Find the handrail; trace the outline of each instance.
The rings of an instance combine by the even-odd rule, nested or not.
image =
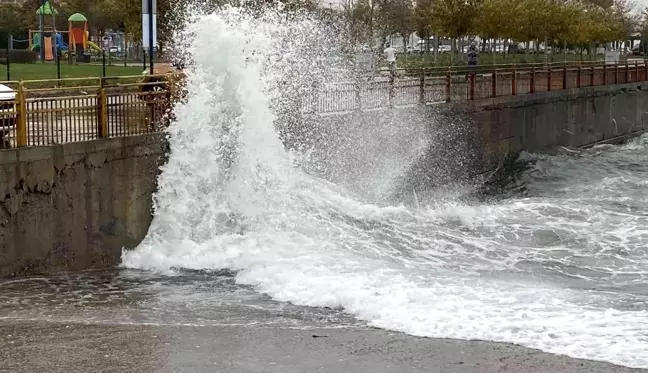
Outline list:
[[[463,102],[578,88],[640,82],[648,82],[648,60],[638,60],[608,65],[601,61],[580,65],[548,65],[546,69],[538,64],[484,66],[483,71],[474,71],[466,67],[447,67],[411,69],[399,69],[398,74],[407,73],[386,79],[327,81],[300,98],[299,109],[306,113],[328,113],[370,109],[375,107],[450,102]],[[83,82],[78,86],[42,86],[54,82],[60,82],[66,79],[44,79],[6,82],[17,86],[15,99],[4,102],[15,103],[14,110],[0,111],[0,119],[14,121],[15,125],[9,130],[13,146],[47,145],[49,140],[56,143],[120,136],[159,131],[169,120],[171,105],[183,95],[182,82],[182,73],[67,79],[73,82]],[[145,87],[161,83],[157,78],[168,82],[162,91],[148,91]],[[28,88],[31,83],[37,87]]]
[[[516,69],[519,72],[533,69],[537,70],[546,67],[569,67],[573,68],[584,67],[622,66],[646,63],[648,63],[648,59],[633,59],[628,61],[611,64],[604,61],[583,61],[579,60],[573,61],[566,61],[519,63],[478,64],[475,68],[486,70]],[[97,81],[98,85],[103,81],[110,80],[120,80],[137,79],[141,80],[155,78],[165,79],[171,77],[177,77],[182,78],[187,75],[183,72],[175,72],[164,74],[154,74],[96,77],[84,77],[53,79],[22,80],[0,81],[0,84],[18,84],[22,83],[25,85],[43,83],[53,83],[87,81]],[[436,71],[443,72],[462,72],[470,68],[468,65],[459,64],[450,66],[427,66],[423,65],[413,67],[397,68],[396,71],[417,71],[424,70],[431,73]],[[377,68],[377,70],[365,70],[375,72],[386,71]],[[138,84],[146,84],[144,81]]]

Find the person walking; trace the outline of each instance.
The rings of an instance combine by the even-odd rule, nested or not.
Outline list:
[[[385,58],[388,63],[388,66],[390,70],[391,76],[394,77],[396,73],[396,51],[388,42],[386,45],[386,49],[384,49]]]

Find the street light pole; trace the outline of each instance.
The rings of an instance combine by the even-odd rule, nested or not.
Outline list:
[[[41,4],[39,17],[40,29],[40,54],[41,62],[44,63],[45,61],[44,40],[44,21],[45,5],[47,0],[41,0]]]
[[[150,73],[154,75],[154,64],[153,60],[154,40],[153,34],[154,30],[153,4],[153,0],[148,0],[148,6],[149,14],[148,12],[149,26],[149,51],[150,69]]]
[[[155,37],[156,5],[156,0],[142,0],[142,30],[144,51],[148,44],[149,63],[150,73],[154,74],[154,51]],[[146,69],[146,56],[144,56],[144,66]]]

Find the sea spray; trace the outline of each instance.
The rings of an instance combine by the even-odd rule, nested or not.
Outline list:
[[[272,48],[303,25],[271,16],[253,18],[235,8],[227,8],[199,19],[187,28],[192,34],[187,100],[175,107],[176,121],[170,125],[170,159],[163,168],[155,198],[155,215],[146,239],[135,249],[123,252],[123,266],[150,270],[227,269],[236,271],[236,281],[283,302],[314,307],[340,307],[372,326],[428,337],[475,339],[509,342],[575,357],[609,361],[635,367],[648,367],[646,294],[630,290],[646,281],[648,211],[645,190],[631,185],[646,174],[607,166],[608,175],[636,194],[631,202],[615,193],[600,175],[602,164],[614,164],[617,158],[645,165],[648,158],[645,143],[563,163],[556,170],[546,169],[550,183],[535,179],[530,196],[491,205],[422,204],[416,212],[400,205],[379,207],[340,186],[305,173],[285,149],[276,130],[272,105],[281,95],[281,67],[286,55]],[[201,48],[208,41],[211,49]]]

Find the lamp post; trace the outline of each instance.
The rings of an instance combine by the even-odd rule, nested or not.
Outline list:
[[[45,5],[47,0],[41,0],[41,6],[39,9],[39,21],[40,25],[39,29],[40,33],[40,54],[41,62],[43,63],[45,62],[44,43],[44,21]]]
[[[154,74],[154,64],[153,60],[154,56],[154,49],[156,38],[156,16],[157,0],[142,0],[142,10],[143,42],[145,48],[148,47],[150,73]]]
[[[11,81],[10,74],[10,53],[12,41],[12,35],[13,34],[9,33],[6,50],[6,77],[7,81]]]

